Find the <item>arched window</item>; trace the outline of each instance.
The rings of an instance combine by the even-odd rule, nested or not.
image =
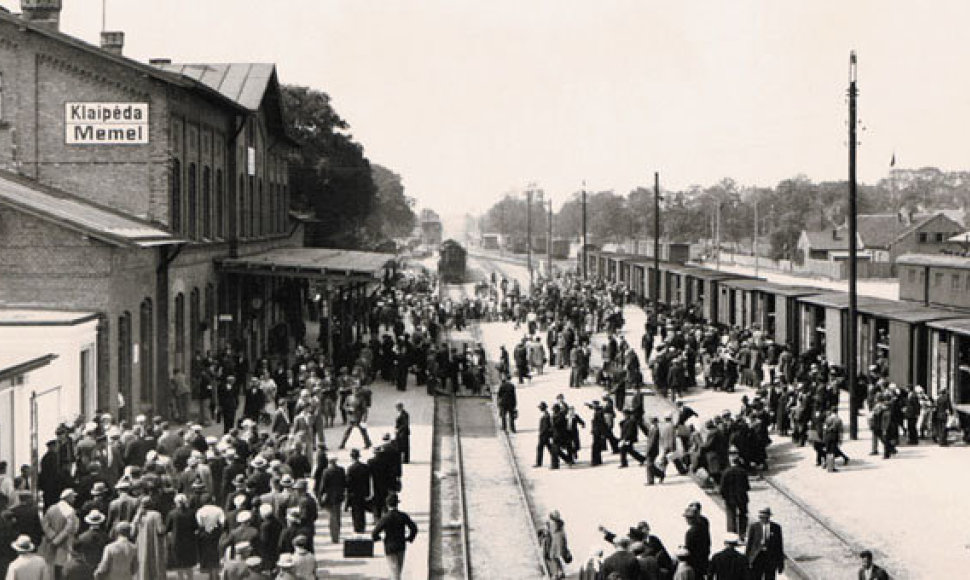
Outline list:
[[[198,238],[198,222],[197,173],[196,163],[190,163],[188,167],[188,197],[187,228],[187,234],[189,238],[194,239]]]
[[[169,214],[170,212],[170,227],[173,233],[182,233],[182,198],[181,183],[182,175],[181,164],[179,160],[175,159],[172,164],[172,170],[170,188],[171,192]]]
[[[211,180],[211,171],[209,167],[204,166],[202,176],[202,237],[208,239],[212,239],[212,203]]]
[[[174,343],[175,347],[174,358],[175,368],[181,369],[185,369],[185,315],[184,294],[180,293],[175,296],[174,311],[175,338]]]
[[[216,228],[216,238],[223,239],[225,231],[224,227],[225,219],[225,195],[223,179],[223,174],[221,169],[217,169],[215,183],[215,210],[214,212]]]
[[[153,346],[154,334],[153,304],[150,298],[146,298],[141,304],[140,309],[139,344],[140,362],[140,400],[145,403],[150,403],[153,399],[154,387],[154,350]]]

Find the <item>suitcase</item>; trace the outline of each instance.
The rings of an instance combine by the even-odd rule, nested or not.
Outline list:
[[[355,536],[344,540],[343,547],[343,558],[370,558],[374,556],[374,542],[369,536]]]

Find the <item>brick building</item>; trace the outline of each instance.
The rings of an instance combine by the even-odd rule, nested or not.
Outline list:
[[[300,280],[269,275],[252,276],[221,271],[221,262],[302,244],[302,228],[290,221],[286,157],[295,145],[285,134],[278,78],[273,64],[173,64],[165,60],[144,64],[123,56],[123,33],[102,32],[102,46],[94,46],[58,31],[60,0],[22,0],[23,15],[0,12],[0,305],[84,310],[99,313],[96,394],[82,411],[91,413],[91,406],[118,411],[120,393],[126,415],[167,409],[169,378],[175,368],[189,368],[193,353],[232,344],[252,361],[300,330],[300,312],[285,311],[284,304],[298,304],[305,286]]]

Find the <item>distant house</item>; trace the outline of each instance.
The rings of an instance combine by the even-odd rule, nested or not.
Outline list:
[[[798,256],[798,262],[803,262],[807,259],[812,260],[828,261],[847,260],[849,251],[848,238],[845,231],[837,228],[820,231],[814,231],[802,230],[797,244]],[[871,259],[870,253],[865,252],[860,236],[857,235],[857,246],[859,259]]]
[[[894,262],[897,257],[905,253],[938,253],[944,250],[958,249],[956,245],[947,241],[953,236],[963,231],[963,226],[943,211],[933,213],[913,215],[911,221],[893,214],[871,214],[858,216],[857,224],[859,236],[866,249],[871,252],[872,260],[876,262]]]

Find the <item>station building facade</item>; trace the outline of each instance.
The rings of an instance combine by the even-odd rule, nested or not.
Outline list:
[[[287,304],[298,303],[303,287],[299,281],[271,276],[250,276],[220,271],[221,261],[302,245],[302,227],[290,220],[287,157],[296,145],[285,134],[278,76],[274,64],[175,64],[162,60],[142,63],[123,56],[123,33],[103,32],[101,46],[92,45],[58,31],[60,0],[23,0],[21,15],[0,12],[0,308],[64,309],[95,312],[98,316],[94,394],[80,392],[81,412],[166,413],[170,399],[169,380],[175,369],[189,370],[193,354],[233,346],[252,362],[287,339],[300,324],[300,312],[287,311]]]

